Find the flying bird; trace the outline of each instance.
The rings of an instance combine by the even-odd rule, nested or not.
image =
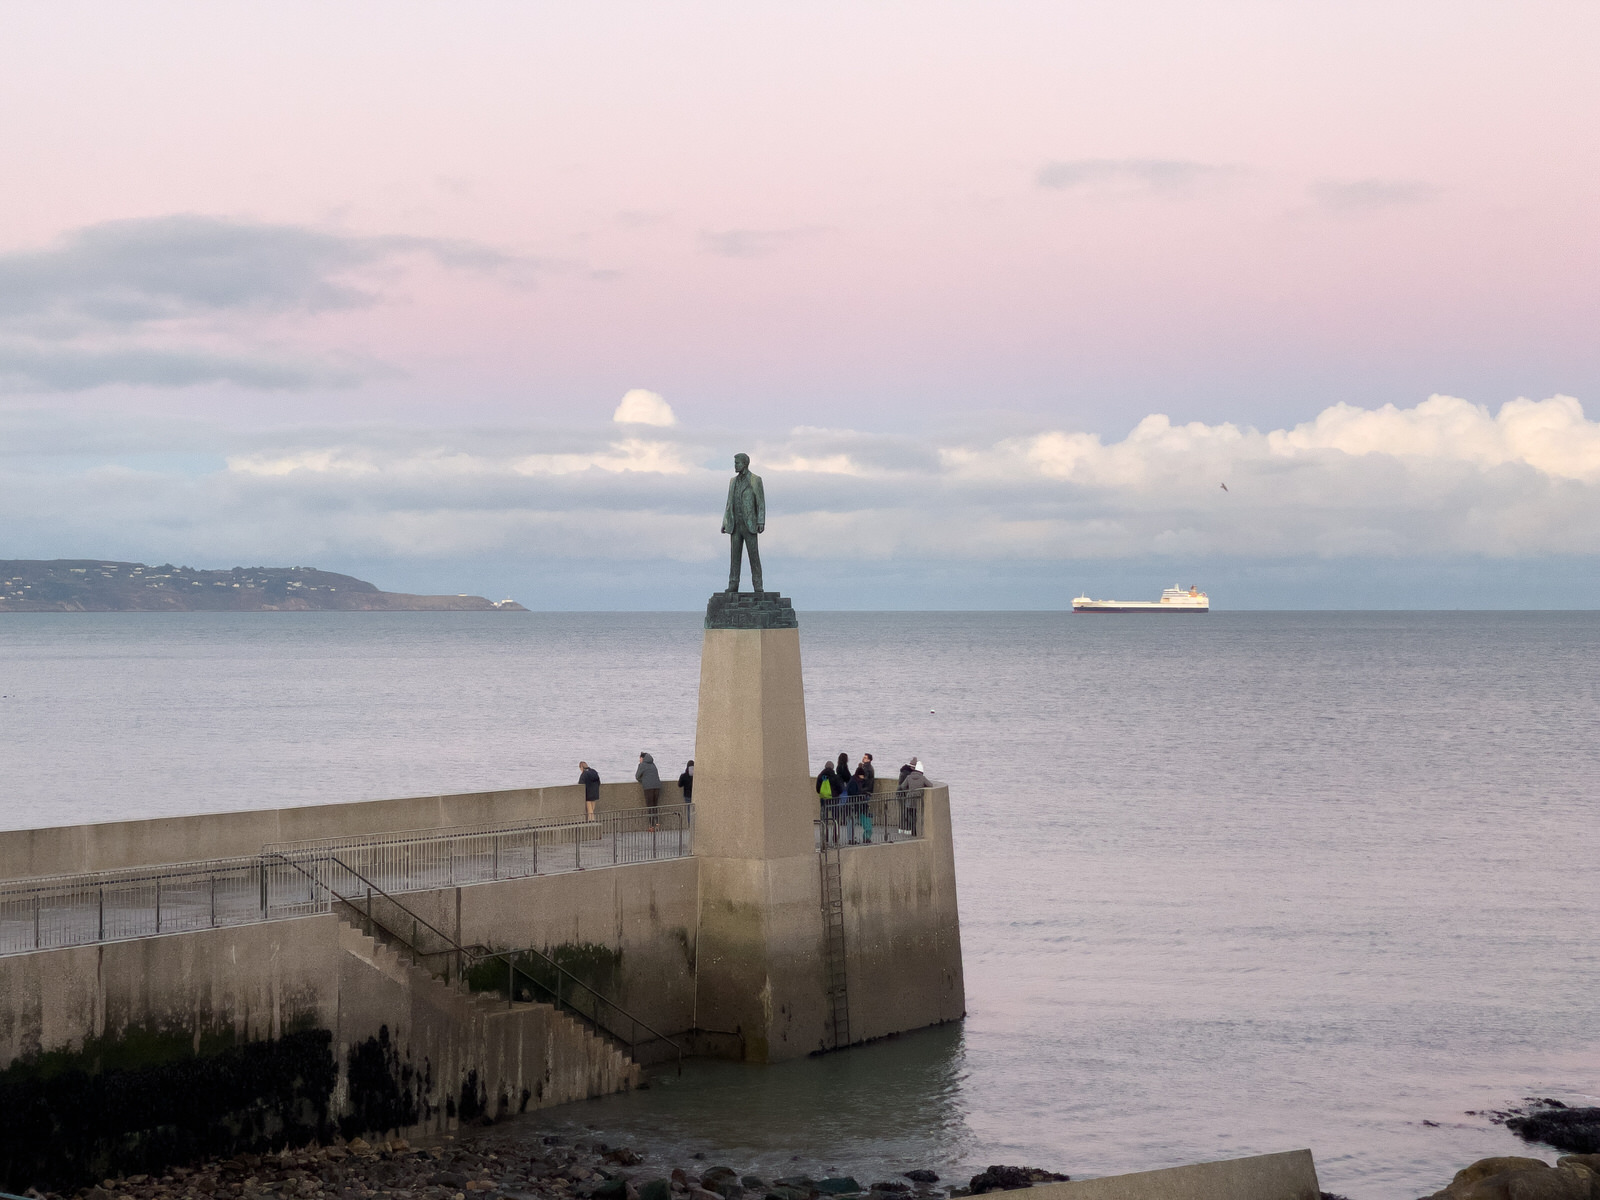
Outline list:
[[[1226,483],[1220,483],[1219,485],[1224,492],[1230,491],[1228,490]]]

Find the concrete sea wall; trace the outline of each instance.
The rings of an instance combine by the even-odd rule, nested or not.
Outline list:
[[[5,880],[257,854],[265,845],[413,830],[579,818],[584,814],[583,791],[579,785],[567,785],[156,818],[26,830],[0,830],[0,878]],[[635,782],[603,784],[597,812],[643,807],[642,791]],[[662,804],[682,803],[676,782],[663,780]]]
[[[924,837],[887,843],[881,841],[841,849],[841,870],[844,896],[846,961],[852,1040],[862,1041],[959,1019],[964,1015],[964,993],[948,786],[927,789],[919,818],[924,824]]]
[[[198,1150],[232,1153],[342,1131],[415,1133],[442,1130],[479,1115],[496,1116],[617,1091],[637,1083],[640,1069],[615,1047],[550,1005],[507,1002],[450,988],[332,914],[247,926],[0,957],[0,1094],[10,1112],[30,1112],[37,1127],[13,1124],[0,1134],[0,1186],[67,1183],[119,1170],[144,1170],[171,1155],[171,1093],[216,1075],[204,1065],[240,1046],[285,1045],[310,1032],[323,1034],[321,1055],[296,1043],[299,1059],[269,1063],[261,1088],[231,1093],[232,1110],[205,1114],[220,1132]],[[153,1112],[105,1113],[105,1095],[144,1093],[154,1097]]]

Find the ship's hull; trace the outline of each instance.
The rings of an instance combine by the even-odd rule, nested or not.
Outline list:
[[[1126,602],[1105,601],[1101,602],[1075,603],[1072,612],[1077,613],[1150,613],[1173,614],[1204,614],[1209,612],[1209,604],[1174,604],[1155,602]]]

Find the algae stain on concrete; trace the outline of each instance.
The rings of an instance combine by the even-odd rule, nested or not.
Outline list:
[[[465,977],[470,990],[481,992],[502,992],[514,977],[520,995],[525,989],[534,992],[524,998],[542,1000],[554,995],[559,983],[563,997],[570,997],[574,989],[570,981],[559,977],[562,972],[606,998],[614,1000],[620,986],[624,951],[593,942],[565,942],[545,948],[542,955],[525,952],[509,954],[510,964],[499,958],[482,960],[467,971]]]
[[[90,1040],[81,1050],[42,1053],[0,1071],[0,1110],[9,1118],[0,1124],[0,1186],[70,1188],[111,1174],[161,1171],[168,1165],[210,1155],[279,1148],[330,1135],[330,1103],[339,1071],[328,1029],[304,1029],[270,1041],[238,1042],[231,1031],[204,1034],[197,1055],[192,1031],[141,1027]]]

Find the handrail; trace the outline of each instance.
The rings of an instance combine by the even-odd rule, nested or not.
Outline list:
[[[318,855],[312,862],[329,862],[346,871],[366,886],[368,903],[366,916],[369,926],[378,926],[409,949],[416,957],[429,957],[449,951],[424,952],[401,933],[376,920],[371,911],[371,898],[374,893],[382,897],[447,943],[450,949],[462,956],[468,952],[450,935],[441,930],[402,903],[343,860],[333,855]],[[276,858],[298,871],[338,900],[360,912],[356,904],[326,881],[307,871],[298,863],[283,854],[275,852],[263,852],[261,858]]]
[[[681,1044],[638,1018],[569,971],[548,955],[532,946],[517,950],[496,951],[483,947],[475,947],[484,952],[473,956],[473,963],[497,959],[506,962],[508,969],[508,1003],[514,1002],[515,979],[518,969],[514,959],[523,955],[531,955],[540,959],[557,973],[557,986],[554,990],[527,972],[521,972],[530,982],[554,994],[558,1008],[565,1004],[573,1011],[610,1036],[621,1038],[620,1034],[599,1020],[598,1013],[586,1014],[574,1004],[563,999],[560,989],[561,979],[567,979],[590,994],[597,1002],[606,1004],[628,1019],[637,1028],[643,1028],[654,1041],[664,1042],[677,1052],[677,1073],[681,1076],[684,1050]],[[638,1041],[637,1036],[628,1040],[630,1055],[636,1052]]]
[[[415,957],[424,958],[452,952],[457,953],[457,979],[464,977],[466,961],[470,958],[472,964],[493,959],[505,961],[508,968],[508,1003],[514,1003],[516,967],[514,957],[529,954],[542,960],[557,972],[557,986],[554,992],[557,1008],[566,1007],[607,1035],[622,1040],[621,1034],[600,1021],[597,1004],[595,1015],[587,1014],[561,996],[560,983],[564,977],[625,1017],[637,1028],[643,1028],[655,1040],[662,1041],[678,1052],[678,1074],[682,1073],[683,1047],[587,984],[540,950],[530,947],[508,951],[495,951],[483,946],[467,947],[406,906],[347,863],[333,855],[321,855],[311,861],[333,863],[363,883],[367,889],[366,917],[369,928],[378,927],[409,950]],[[381,896],[445,942],[448,950],[425,952],[403,934],[373,917],[371,901],[373,894]],[[272,851],[261,855],[281,860],[359,914],[358,904],[287,856]],[[553,990],[525,971],[526,979],[548,991]],[[630,1055],[636,1051],[638,1038],[627,1039]]]

